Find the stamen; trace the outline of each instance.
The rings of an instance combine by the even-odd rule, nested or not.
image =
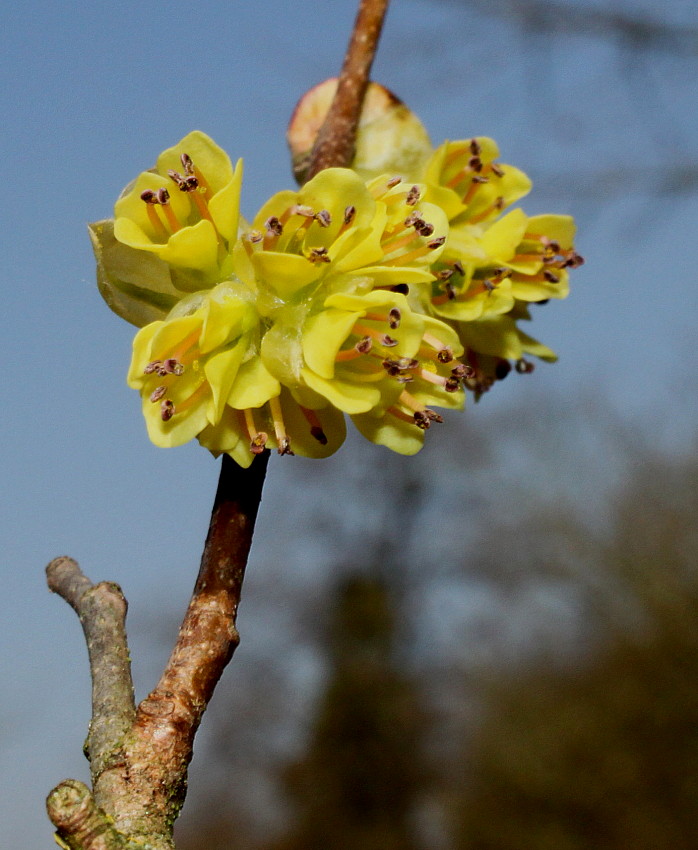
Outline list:
[[[141,193],[141,198],[146,204],[146,210],[150,224],[160,238],[169,239],[170,234],[157,213],[155,207],[158,203],[157,196],[155,192],[151,190],[146,190]]]
[[[473,156],[479,155],[481,152],[481,146],[478,141],[474,138],[470,139],[469,147],[470,151]]]
[[[328,227],[331,223],[331,215],[329,211],[324,209],[315,214],[315,219],[321,227]]]
[[[400,176],[394,176],[388,180],[386,185],[388,189],[390,189],[396,186],[403,181]]]
[[[440,247],[445,243],[447,237],[440,237],[430,241],[418,248],[412,251],[394,258],[384,260],[384,265],[395,265],[407,263]]]
[[[495,370],[495,375],[497,380],[503,380],[507,377],[511,370],[511,365],[508,360],[501,359],[496,363]]]
[[[414,416],[406,413],[398,408],[394,407],[389,407],[386,412],[403,421],[405,421],[411,424],[414,424]]]
[[[517,373],[522,374],[529,374],[533,372],[535,367],[535,364],[522,358],[516,362],[515,367]]]
[[[173,402],[169,399],[165,399],[161,404],[160,411],[161,418],[163,422],[167,422],[174,416],[175,412],[175,406]]]
[[[350,225],[355,217],[356,209],[354,205],[350,205],[345,208],[343,221],[344,225]]]
[[[185,171],[186,175],[190,176],[194,175],[194,171],[193,162],[190,156],[183,152],[180,156],[180,160]]]
[[[161,360],[154,360],[146,365],[143,371],[144,374],[151,374],[159,370],[161,364]]]
[[[181,225],[178,220],[169,202],[170,198],[169,193],[165,187],[158,189],[157,196],[157,201],[161,206],[166,219],[173,233],[181,229]]]
[[[405,199],[405,204],[408,206],[413,206],[417,204],[420,199],[421,195],[420,189],[417,185],[413,185],[410,190],[409,190]]]
[[[505,205],[505,200],[503,196],[499,196],[493,203],[482,212],[476,216],[475,216],[470,219],[470,223],[478,223],[490,216],[493,212],[502,210]]]
[[[388,315],[388,320],[389,326],[392,330],[396,330],[400,325],[401,317],[401,313],[399,309],[394,307],[390,311]]]
[[[446,382],[446,378],[437,374],[426,369],[420,369],[419,376],[424,380],[435,385],[441,386],[445,386]]]
[[[445,345],[433,335],[429,333],[424,333],[422,339],[425,343],[437,352],[437,359],[442,363],[449,363],[455,358],[450,347]]]
[[[388,347],[393,347],[397,345],[399,341],[386,334],[382,333],[378,330],[358,323],[354,325],[352,333],[356,335],[361,334],[364,338],[369,337],[374,340],[378,341],[382,345]]]
[[[150,395],[150,401],[154,403],[162,399],[165,394],[167,390],[167,386],[161,385],[156,388]]]
[[[290,441],[286,431],[281,408],[280,399],[277,397],[270,398],[269,403],[277,444],[277,451],[279,455],[293,455],[290,445]]]
[[[475,374],[475,370],[472,366],[465,364],[459,362],[451,371],[451,375],[455,378],[462,380],[466,378],[471,377]]]
[[[278,239],[278,238],[283,232],[283,225],[279,218],[275,216],[270,216],[264,223],[265,228],[264,245],[265,250],[273,247]]]
[[[342,350],[338,352],[335,358],[335,362],[343,362],[352,360],[370,352],[373,344],[371,338],[367,336],[365,336],[351,348],[346,350]]]
[[[269,436],[264,432],[257,432],[252,438],[250,444],[250,450],[253,454],[258,455],[264,451]]]
[[[267,231],[277,236],[281,235],[283,232],[283,226],[279,219],[274,216],[270,216],[265,222],[265,227]]]
[[[471,146],[469,147],[459,147],[449,153],[447,157],[445,158],[442,169],[442,173],[451,165],[460,158],[466,156],[469,151],[472,156],[479,152],[479,149],[474,152]]]
[[[461,199],[461,203],[466,206],[470,204],[480,186],[490,181],[486,177],[476,176],[472,178],[470,187],[466,193]]]
[[[290,207],[289,211],[290,215],[298,215],[311,220],[311,221],[315,219],[315,212],[309,205],[303,205],[297,204]]]
[[[331,259],[328,254],[328,249],[325,247],[315,247],[310,249],[309,254],[305,257],[312,263],[330,263]]]
[[[321,425],[320,421],[315,412],[300,405],[301,410],[311,427],[311,435],[315,439],[322,445],[327,445],[328,440]]]
[[[585,261],[583,257],[577,253],[573,251],[571,251],[566,260],[564,264],[565,267],[574,268],[580,267]]]
[[[268,438],[266,433],[257,430],[252,410],[248,408],[243,413],[246,427],[250,441],[250,451],[255,455],[260,454],[264,451]]]
[[[167,172],[168,176],[173,180],[181,191],[187,193],[192,192],[198,189],[198,180],[194,175],[184,176],[173,170],[169,169]]]
[[[197,190],[192,190],[191,196],[202,218],[208,220],[213,226],[219,238],[220,238],[215,224],[202,193]],[[190,179],[196,179],[195,177]]]
[[[406,247],[410,244],[417,238],[417,234],[410,231],[404,235],[400,236],[398,233],[394,232],[388,235],[389,236],[381,241],[381,247],[383,250],[385,256]],[[401,233],[404,228],[400,228]]]
[[[546,281],[552,283],[559,283],[560,277],[546,268],[543,272],[543,276]]]
[[[405,373],[415,369],[419,366],[419,360],[412,358],[402,357],[397,359],[393,359],[387,358],[382,361],[382,366],[390,377],[396,377],[405,376]],[[409,380],[413,379],[410,375]]]

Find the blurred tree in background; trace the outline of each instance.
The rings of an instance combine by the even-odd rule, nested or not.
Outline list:
[[[465,850],[515,850],[523,846],[532,850],[574,850],[591,847],[643,850],[676,850],[698,846],[698,608],[698,462],[691,455],[675,460],[650,456],[618,490],[609,532],[595,540],[586,535],[585,565],[576,569],[574,578],[581,583],[597,628],[597,646],[591,654],[561,667],[540,656],[515,675],[490,679],[485,690],[483,721],[464,751],[456,847]],[[534,527],[544,537],[545,517],[538,517]]]
[[[413,837],[416,802],[428,779],[421,748],[425,728],[416,692],[407,675],[396,667],[394,640],[394,614],[386,585],[374,578],[359,574],[348,577],[339,588],[335,598],[328,648],[330,667],[328,679],[313,726],[306,754],[285,772],[285,786],[298,811],[288,835],[275,846],[279,850],[313,850],[362,848],[366,850],[412,850],[417,846]]]

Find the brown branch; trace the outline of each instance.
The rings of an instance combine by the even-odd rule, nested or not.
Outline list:
[[[70,850],[124,850],[129,847],[129,841],[119,834],[103,811],[98,808],[90,791],[83,783],[75,780],[66,780],[58,785],[47,797],[46,806],[49,818],[56,827],[60,844]]]
[[[194,591],[169,660],[157,686],[135,710],[125,629],[126,602],[117,585],[104,582],[94,586],[71,558],[56,558],[47,568],[49,587],[60,595],[78,612],[87,640],[93,684],[93,712],[87,750],[91,766],[93,794],[81,783],[68,779],[50,793],[46,806],[61,843],[70,850],[115,850],[146,845],[150,850],[173,850],[172,829],[185,797],[187,771],[198,726],[218,681],[239,642],[236,620],[243,580],[268,461],[266,451],[245,470],[224,454],[209,530]],[[349,166],[369,74],[389,0],[362,0],[333,102],[319,135],[310,160],[309,177],[328,166]]]
[[[153,828],[164,833],[171,828],[184,800],[187,767],[192,755],[194,736],[217,682],[239,642],[236,619],[245,570],[268,461],[268,450],[255,459],[249,469],[242,469],[227,455],[223,456],[220,478],[198,578],[173,651],[157,686],[138,708],[128,755],[129,775],[117,771],[112,778],[103,777],[101,790],[121,800],[113,815],[116,823],[127,835],[147,835]]]
[[[187,770],[197,728],[218,681],[239,642],[236,620],[243,580],[268,461],[268,452],[261,454],[246,471],[224,454],[206,543],[195,588],[167,666],[153,692],[135,710],[125,630],[126,602],[118,586],[104,581],[94,586],[70,557],[57,558],[47,566],[49,588],[62,596],[75,610],[81,620],[88,647],[93,687],[93,710],[87,749],[91,767],[94,798],[84,786],[71,780],[58,786],[49,797],[49,813],[62,841],[70,848],[87,850],[127,846],[130,841],[145,842],[152,850],[172,848],[172,827],[184,800]],[[106,832],[102,823],[113,823]]]
[[[98,776],[115,760],[121,760],[121,749],[124,737],[131,728],[135,717],[135,708],[129,656],[125,627],[127,603],[118,585],[110,582],[93,583],[84,575],[75,561],[68,557],[60,557],[53,560],[46,568],[48,587],[70,604],[79,617],[87,643],[92,683],[92,717],[86,748],[93,776]]]
[[[322,169],[336,166],[347,167],[351,164],[354,153],[356,132],[372,65],[388,6],[390,0],[362,0],[358,12],[333,101],[315,142],[305,179],[309,180]]]

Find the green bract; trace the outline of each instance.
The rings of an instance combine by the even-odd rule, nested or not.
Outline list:
[[[227,453],[244,467],[266,448],[313,457],[332,455],[344,440],[346,414],[367,439],[407,455],[420,450],[428,427],[443,420],[438,410],[462,408],[467,390],[477,397],[511,370],[532,371],[527,355],[552,362],[555,353],[523,332],[516,322],[530,320],[528,304],[568,295],[568,269],[583,262],[573,249],[574,223],[568,216],[529,216],[511,205],[531,189],[523,172],[497,162],[498,150],[493,140],[482,138],[446,143],[426,157],[426,137],[405,106],[378,92],[389,107],[385,122],[378,113],[362,126],[363,173],[344,168],[327,168],[299,189],[275,193],[247,226],[238,214],[242,163],[234,168],[228,156],[205,134],[194,131],[160,156],[155,169],[142,173],[115,204],[115,219],[90,225],[101,293],[114,312],[141,328],[135,338],[127,383],[140,392],[149,436],[160,447],[179,445],[195,437],[214,454]],[[401,175],[374,173],[380,162],[401,163]],[[414,128],[401,152],[396,121]],[[390,144],[379,136],[389,131]]]

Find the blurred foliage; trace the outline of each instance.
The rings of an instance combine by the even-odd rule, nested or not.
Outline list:
[[[698,462],[689,456],[675,462],[649,457],[619,489],[609,533],[590,544],[585,567],[578,574],[595,600],[598,649],[586,657],[560,667],[543,656],[516,675],[496,678],[485,686],[483,722],[464,749],[455,846],[460,850],[575,850],[592,847],[643,850],[676,850],[698,846],[698,607]],[[539,518],[537,531],[545,534],[544,517]]]
[[[420,746],[424,725],[415,690],[408,677],[397,669],[394,656],[394,616],[386,585],[370,577],[355,574],[344,581],[336,596],[328,646],[330,671],[305,755],[285,771],[285,786],[298,811],[288,835],[273,847],[277,850],[351,850],[414,850],[412,821],[418,795],[428,781]]]

